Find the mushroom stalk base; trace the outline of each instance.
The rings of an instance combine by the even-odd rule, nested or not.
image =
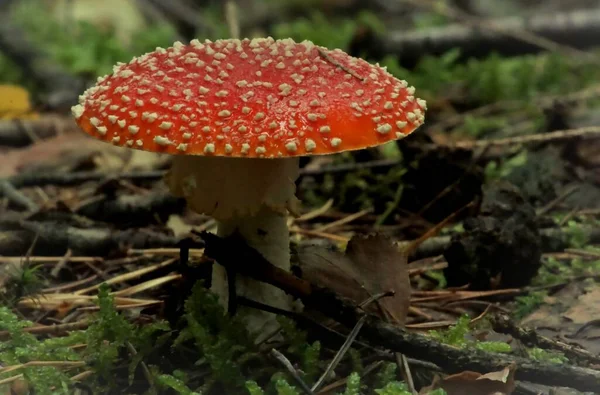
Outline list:
[[[295,182],[299,172],[299,158],[262,159],[191,156],[176,156],[173,161],[172,167],[167,176],[166,181],[172,193],[185,198],[191,210],[212,216],[218,223],[218,235],[224,237],[237,233],[247,244],[255,249],[272,264],[286,271],[290,270],[289,232],[287,226],[288,211],[295,211],[297,200],[295,196]],[[270,285],[239,276],[236,280],[236,294],[265,304],[284,309],[292,309],[292,299],[282,291]],[[277,325],[274,314],[243,308],[239,310],[247,319],[247,326],[251,333],[264,332]],[[218,295],[221,302],[227,307],[228,301],[227,275],[223,267],[214,264],[211,290]]]
[[[287,217],[263,205],[259,212],[252,216],[240,217],[218,222],[217,234],[222,237],[226,237],[236,233],[244,239],[247,244],[255,249],[270,262],[279,268],[290,271],[290,263],[289,236],[287,225]],[[269,284],[261,283],[246,277],[236,276],[236,294],[261,303],[288,310],[292,307],[292,300],[285,292]],[[247,310],[242,307],[238,310],[246,316],[247,328],[253,334],[268,332],[277,325],[273,314],[255,310]],[[212,290],[218,295],[220,300],[224,305],[228,304],[228,292],[227,273],[222,265],[213,265]]]

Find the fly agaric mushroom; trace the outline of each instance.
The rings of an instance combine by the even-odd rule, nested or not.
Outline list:
[[[287,211],[295,212],[295,181],[299,175],[299,156],[330,154],[376,146],[408,135],[423,123],[426,102],[414,96],[415,89],[378,66],[350,56],[339,49],[329,50],[307,41],[297,43],[290,39],[257,39],[204,41],[192,40],[189,46],[178,42],[168,49],[159,48],[129,62],[116,65],[111,75],[99,78],[97,85],[87,90],[72,111],[80,127],[91,136],[121,146],[174,155],[172,167],[167,176],[167,184],[174,195],[185,197],[191,210],[210,215],[218,222],[218,235],[227,236],[236,232],[273,264],[285,270],[290,270],[289,236],[286,218]],[[281,290],[246,279],[238,279],[236,285],[239,294],[266,304],[289,308],[292,302]],[[222,267],[213,269],[213,289],[226,304],[226,273]],[[251,332],[267,320],[264,316],[248,323]]]

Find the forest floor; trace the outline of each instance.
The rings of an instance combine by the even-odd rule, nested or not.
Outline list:
[[[303,163],[296,193],[303,203],[300,217],[288,217],[295,274],[283,280],[274,278],[265,263],[237,241],[209,236],[216,228],[215,220],[188,210],[184,200],[171,196],[162,180],[171,160],[170,156],[123,149],[88,138],[65,111],[32,106],[27,90],[14,84],[0,85],[0,322],[0,383],[14,393],[93,393],[263,393],[293,394],[364,393],[401,394],[443,388],[447,394],[549,394],[600,393],[600,199],[599,54],[565,46],[555,51],[512,56],[491,55],[465,61],[455,52],[421,58],[410,67],[388,54],[378,60],[425,92],[429,108],[426,125],[397,144],[340,156],[317,157]],[[240,328],[238,317],[228,317],[198,280],[208,278],[214,261],[235,266],[239,273],[277,284],[304,302],[305,314],[281,314],[282,337],[270,334],[257,345]],[[348,50],[372,48],[358,27],[349,37]],[[306,25],[282,25],[281,33],[303,34]],[[355,309],[367,299],[377,308]],[[268,310],[241,299],[239,305]],[[574,62],[571,55],[576,52],[586,60]],[[371,251],[367,258],[355,252],[362,249]]]

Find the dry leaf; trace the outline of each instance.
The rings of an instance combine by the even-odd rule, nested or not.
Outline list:
[[[585,324],[596,317],[600,317],[600,287],[592,289],[588,292],[580,296],[574,304],[562,315],[574,323],[579,324]]]
[[[380,235],[373,236],[355,236],[349,242],[345,254],[331,248],[313,245],[306,245],[298,248],[298,265],[302,272],[302,276],[309,281],[332,290],[337,293],[354,301],[358,304],[373,295],[384,292],[391,291],[396,292],[394,296],[381,299],[379,303],[392,321],[398,324],[404,324],[408,311],[410,300],[410,283],[406,256],[387,237]]]
[[[96,139],[91,138],[82,132],[63,134],[39,141],[27,147],[2,154],[2,160],[0,164],[0,177],[7,177],[26,170],[42,166],[44,171],[56,171],[56,168],[74,166],[85,161],[92,160],[94,164],[94,170],[100,172],[153,170],[165,166],[170,159],[167,155],[138,151],[112,145]]]
[[[513,363],[500,371],[492,372],[483,375],[479,373],[470,371],[466,371],[443,378],[436,377],[431,386],[421,389],[420,394],[425,395],[437,389],[441,388],[449,395],[511,395],[515,389],[515,383],[514,376],[517,364]]]
[[[31,112],[30,96],[28,91],[16,85],[0,85],[0,119],[8,120],[9,119],[32,119],[37,118],[37,114]]]

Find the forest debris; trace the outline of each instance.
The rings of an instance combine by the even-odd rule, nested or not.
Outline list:
[[[145,194],[127,194],[115,196],[104,196],[100,199],[91,200],[89,203],[81,207],[76,210],[77,214],[92,219],[113,224],[126,224],[131,227],[136,226],[142,227],[154,223],[158,220],[167,221],[170,215],[177,214],[182,214],[186,206],[185,199],[178,198],[165,191],[159,190],[155,190]]]
[[[130,248],[141,249],[151,247],[174,247],[178,245],[179,240],[172,236],[145,228],[141,229],[114,230],[106,227],[95,227],[81,228],[58,222],[49,222],[23,221],[16,223],[4,223],[0,221],[0,255],[17,256],[26,253],[35,236],[40,236],[32,253],[38,254],[63,256],[68,249],[72,250],[74,255],[92,256],[113,253]]]
[[[495,331],[507,334],[531,347],[539,347],[548,350],[555,350],[560,352],[573,361],[578,361],[579,364],[595,364],[600,366],[600,356],[595,355],[587,349],[558,340],[554,340],[548,337],[540,335],[535,329],[522,328],[517,326],[507,315],[495,315],[491,317],[490,321]]]
[[[69,133],[55,136],[38,142],[30,146],[3,154],[3,159],[0,168],[0,176],[8,177],[21,172],[33,171],[35,169],[43,168],[45,172],[54,170],[60,172],[64,171],[64,167],[70,168],[75,167],[83,161],[99,154],[116,156],[120,158],[120,165],[118,162],[116,168],[122,168],[124,161],[128,156],[125,150],[95,141],[81,134],[73,134]],[[109,171],[111,168],[106,168],[102,171]]]
[[[426,394],[436,389],[443,388],[447,395],[508,395],[512,394],[516,387],[514,377],[516,368],[516,364],[513,363],[501,370],[484,374],[471,371],[467,371],[441,378],[438,376],[430,386],[421,390],[420,394]]]
[[[370,57],[381,57],[386,54],[393,54],[399,56],[401,64],[406,67],[413,67],[425,55],[440,55],[456,48],[461,48],[461,59],[480,58],[495,52],[504,56],[516,56],[525,54],[538,53],[543,50],[570,54],[574,52],[580,54],[584,50],[599,44],[596,39],[600,33],[600,13],[592,10],[576,10],[568,12],[547,14],[535,14],[528,18],[518,17],[500,18],[493,20],[482,20],[469,16],[471,23],[460,22],[440,27],[407,32],[403,29],[389,32],[383,37],[371,36],[369,42],[363,42],[361,47],[368,51]],[[578,56],[579,59],[589,59],[591,55]],[[418,0],[404,0],[416,4]],[[424,6],[419,1],[418,6]]]
[[[431,223],[440,223],[453,214],[458,221],[468,215],[470,210],[463,210],[466,206],[481,196],[481,189],[484,179],[483,169],[477,164],[478,155],[474,151],[446,146],[435,145],[427,134],[421,133],[403,141],[399,146],[404,161],[407,165],[406,172],[402,177],[402,182],[404,186],[398,208],[400,212],[404,210],[418,215]]]
[[[558,130],[547,133],[534,134],[487,140],[483,139],[474,141],[467,141],[457,142],[451,145],[453,146],[465,149],[471,149],[489,146],[498,146],[524,144],[531,144],[543,142],[554,142],[573,139],[596,139],[600,138],[600,127],[594,126],[580,127],[582,128]]]
[[[302,277],[312,282],[333,290],[337,293],[354,301],[358,304],[373,295],[390,291],[395,292],[394,296],[381,299],[379,304],[393,320],[396,324],[403,324],[408,313],[410,294],[410,284],[406,257],[387,237],[380,235],[363,237],[355,236],[348,243],[345,254],[334,250],[310,245],[299,245],[297,258]]]
[[[600,287],[595,287],[577,298],[577,302],[569,308],[569,310],[562,314],[565,317],[576,324],[586,324],[596,318],[600,317]]]
[[[113,294],[119,296],[129,296],[145,291],[149,289],[155,288],[167,283],[174,281],[181,280],[182,276],[181,274],[169,274],[171,275],[164,276],[141,283],[119,291],[114,292]]]
[[[541,249],[540,235],[535,222],[535,210],[526,202],[518,189],[508,182],[496,182],[486,187],[479,217],[464,220],[465,233],[454,236],[450,245],[444,253],[448,266],[444,271],[449,286],[461,286],[468,283],[471,289],[487,289],[520,287],[528,284],[540,267]]]
[[[19,307],[39,309],[48,311],[58,309],[63,311],[72,309],[74,307],[94,305],[97,300],[97,295],[80,295],[72,293],[53,293],[21,298],[17,304]],[[163,303],[158,300],[139,299],[116,296],[114,300],[116,306],[126,306],[153,303]]]
[[[467,370],[486,372],[503,369],[514,362],[519,368],[514,375],[517,380],[524,380],[547,385],[567,386],[584,391],[594,391],[600,388],[600,371],[575,367],[567,364],[557,364],[536,361],[516,356],[491,353],[475,349],[461,349],[438,342],[426,336],[408,332],[396,325],[389,324],[371,316],[363,323],[361,338],[374,345],[431,362],[452,373]],[[238,273],[275,286],[301,299],[305,306],[312,308],[349,327],[355,326],[359,318],[355,305],[327,290],[295,276],[272,265],[255,250],[233,238],[224,239],[204,231],[201,235],[206,245],[205,254],[220,264],[233,269]]]
[[[4,180],[0,179],[0,194],[6,197],[11,202],[27,210],[31,211],[35,211],[38,209],[38,205],[20,191],[15,188],[8,180]]]
[[[6,120],[18,118],[21,119],[34,119],[38,117],[38,114],[30,112],[32,111],[29,92],[20,86],[12,85],[0,85],[0,119]]]
[[[103,284],[111,285],[120,283],[135,279],[152,272],[165,267],[171,265],[178,260],[175,258],[170,258],[158,264],[143,267],[139,269],[122,274],[111,278],[103,282]],[[97,284],[86,288],[75,291],[73,294],[77,295],[81,295],[89,293],[90,291],[94,291],[100,288],[101,284]]]

